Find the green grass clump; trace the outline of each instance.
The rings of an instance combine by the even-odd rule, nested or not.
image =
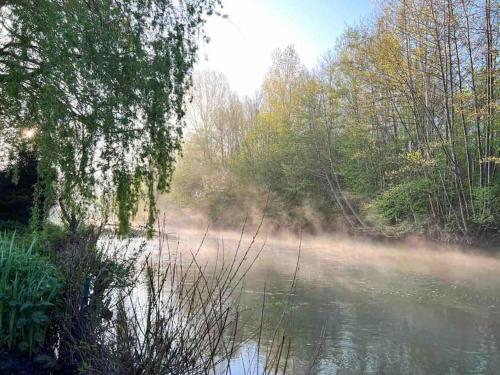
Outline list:
[[[50,314],[54,308],[56,300],[62,287],[61,279],[55,267],[45,258],[33,252],[33,243],[29,246],[22,246],[22,242],[17,242],[14,233],[10,237],[0,234],[0,349],[15,350],[32,353],[44,343],[46,334],[50,321]]]

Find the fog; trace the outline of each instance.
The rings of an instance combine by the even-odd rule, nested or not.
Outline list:
[[[312,368],[312,373],[392,373],[396,374],[459,373],[493,373],[500,365],[500,258],[481,249],[428,242],[415,238],[404,241],[387,243],[335,233],[299,236],[285,231],[278,232],[264,221],[259,231],[255,225],[249,225],[242,231],[209,227],[202,216],[190,216],[189,212],[170,212],[163,217],[170,246],[188,254],[196,253],[199,263],[211,270],[224,257],[230,260],[239,244],[239,258],[252,246],[244,261],[249,265],[256,259],[243,283],[239,302],[248,315],[240,330],[251,336],[256,329],[265,285],[266,289],[266,319],[270,321],[262,335],[268,339],[284,310],[283,306],[291,295],[293,302],[289,333],[292,343],[291,361],[292,373],[301,374]],[[242,345],[240,354],[250,362],[255,360],[255,343],[250,340]],[[244,373],[239,357],[233,364],[235,374]],[[298,265],[297,284],[291,293],[292,278]],[[317,361],[311,361],[316,352]]]

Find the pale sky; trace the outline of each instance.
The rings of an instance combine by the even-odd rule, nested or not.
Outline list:
[[[334,46],[336,38],[341,35],[347,26],[355,24],[361,20],[370,16],[374,10],[373,0],[223,0],[224,7],[222,11],[228,18],[212,18],[208,21],[207,30],[212,42],[202,48],[198,69],[212,69],[225,73],[228,77],[232,88],[241,95],[252,95],[259,88],[271,62],[271,52],[277,48],[283,48],[290,44],[294,45],[303,63],[311,68],[326,50]]]

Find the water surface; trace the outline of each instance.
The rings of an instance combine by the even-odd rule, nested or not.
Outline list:
[[[299,240],[291,235],[278,238],[267,238],[263,251],[246,277],[243,285],[240,303],[246,311],[241,333],[246,337],[254,337],[259,328],[264,285],[266,289],[265,321],[261,339],[263,349],[270,342],[284,310],[291,312],[287,337],[291,337],[291,355],[287,373],[296,374],[500,374],[500,260],[490,256],[466,253],[454,248],[417,243],[400,245],[379,244],[337,236],[303,237],[301,246],[297,285],[292,293],[291,309],[288,304],[293,276],[298,258]],[[226,256],[237,246],[238,234],[229,232],[209,234],[199,255],[212,264],[223,247]],[[246,340],[232,364],[232,374],[242,374],[249,364],[256,362],[256,340]],[[177,230],[176,235],[181,239],[180,248],[191,248],[200,241],[203,233],[192,230]],[[254,246],[256,252],[265,241],[262,235]],[[243,242],[243,248],[251,241],[247,238]]]

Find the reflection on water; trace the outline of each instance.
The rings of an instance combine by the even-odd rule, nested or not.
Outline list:
[[[447,248],[424,249],[418,245],[391,246],[333,237],[303,238],[298,284],[293,296],[291,361],[287,373],[304,374],[373,374],[500,374],[500,259],[464,253]],[[265,345],[271,339],[287,298],[298,254],[298,241],[294,239],[273,239],[267,241],[264,251],[246,278],[241,299],[241,306],[249,309],[243,329],[250,337],[258,328],[263,288],[266,283],[266,305],[262,341]],[[223,238],[226,251],[236,246],[237,236],[226,232],[208,237],[201,255],[209,262],[214,257],[213,249],[221,247]],[[178,231],[179,235],[186,248],[200,240],[201,235],[194,231]],[[255,341],[245,343],[239,354],[255,362]],[[239,357],[232,365],[232,374],[243,373],[245,365]]]

